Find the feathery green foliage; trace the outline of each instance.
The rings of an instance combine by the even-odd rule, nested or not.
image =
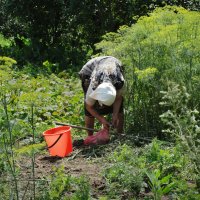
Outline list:
[[[142,129],[145,132],[153,132],[153,134],[161,137],[161,124],[158,116],[162,113],[162,109],[159,104],[161,97],[159,90],[167,89],[166,80],[172,80],[186,86],[189,92],[193,97],[190,102],[190,106],[195,106],[199,111],[200,107],[199,101],[200,97],[199,89],[200,87],[200,25],[200,12],[190,11],[177,7],[167,6],[163,8],[158,8],[147,16],[142,17],[138,19],[137,23],[132,25],[131,27],[123,26],[119,29],[117,33],[109,33],[104,36],[102,41],[96,45],[97,49],[102,50],[104,55],[113,55],[120,59],[124,65],[127,85],[126,107],[127,121],[127,127],[129,131],[141,132]],[[135,119],[132,121],[128,119]]]

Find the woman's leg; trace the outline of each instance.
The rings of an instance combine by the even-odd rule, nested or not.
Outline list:
[[[90,128],[94,129],[94,117],[89,116],[85,115],[85,124],[86,128]],[[93,135],[93,131],[87,130],[88,136],[89,136]]]
[[[84,106],[85,118],[85,126],[86,128],[90,128],[94,129],[94,118],[87,110],[85,104],[85,103],[84,101]],[[90,77],[86,76],[82,78],[82,87],[84,94],[84,99],[85,102],[85,97],[90,83]],[[91,131],[87,130],[88,136],[89,136],[93,135],[93,131]]]
[[[124,129],[124,113],[122,112],[118,114],[118,121],[119,119],[117,127],[115,128],[117,128],[117,132],[119,135],[123,133]]]

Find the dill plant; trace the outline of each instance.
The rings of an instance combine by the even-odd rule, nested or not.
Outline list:
[[[167,89],[166,79],[185,85],[192,97],[190,101],[191,106],[196,106],[198,111],[200,107],[199,101],[200,97],[199,89],[200,87],[200,58],[199,54],[200,50],[200,13],[195,11],[190,11],[181,7],[171,6],[167,6],[163,8],[157,8],[147,16],[140,17],[137,22],[129,27],[125,26],[120,27],[116,33],[109,33],[103,36],[103,40],[95,46],[98,50],[102,50],[103,54],[112,55],[120,59],[124,65],[126,82],[127,82],[127,91],[125,103],[126,125],[126,132],[148,136],[157,136],[163,138],[162,131],[162,124],[160,120],[159,115],[163,113],[163,108],[159,104],[162,97],[159,91]],[[157,70],[152,74],[151,68]]]
[[[17,179],[17,173],[18,171],[16,165],[14,152],[13,141],[12,125],[9,111],[10,111],[9,103],[10,103],[13,92],[12,91],[12,84],[11,80],[13,76],[13,74],[11,68],[15,63],[16,65],[16,61],[8,57],[2,57],[1,55],[0,60],[0,102],[2,107],[3,115],[2,120],[4,125],[1,129],[1,136],[0,140],[3,145],[3,155],[6,160],[5,164],[7,168],[10,173],[8,176],[10,180],[9,180],[11,184],[13,182],[13,185],[10,187],[15,189],[13,193],[12,188],[9,192],[8,196],[13,196],[18,200],[19,198],[19,185]]]

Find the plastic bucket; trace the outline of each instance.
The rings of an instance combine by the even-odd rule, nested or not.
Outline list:
[[[73,148],[72,147],[71,129],[71,127],[69,126],[62,126],[58,127],[52,128],[43,132],[43,135],[47,144],[48,149],[51,156],[55,156],[64,157],[71,153]]]

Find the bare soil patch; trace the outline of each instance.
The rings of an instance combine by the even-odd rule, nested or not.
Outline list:
[[[102,172],[105,167],[109,165],[108,161],[106,159],[109,153],[115,148],[116,144],[111,142],[110,144],[98,146],[74,148],[72,153],[68,156],[63,158],[50,156],[48,151],[44,150],[39,153],[35,155],[35,164],[34,168],[35,174],[35,180],[43,180],[48,179],[49,176],[55,174],[55,168],[64,167],[65,173],[72,176],[79,177],[82,175],[86,176],[89,179],[93,198],[96,199],[104,194],[105,185],[105,181],[102,175]],[[17,164],[20,169],[20,180],[25,181],[32,180],[32,162],[31,157],[23,156],[19,156],[21,157],[17,160]],[[21,184],[24,185],[25,188],[25,184]]]

